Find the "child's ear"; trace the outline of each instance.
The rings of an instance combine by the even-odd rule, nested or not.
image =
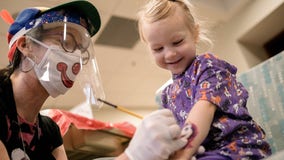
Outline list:
[[[26,38],[27,37],[23,36],[21,37],[15,42],[16,44],[16,46],[21,53],[26,56],[27,56],[30,51],[28,46],[26,42]]]

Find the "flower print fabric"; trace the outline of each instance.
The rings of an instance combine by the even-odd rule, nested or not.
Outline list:
[[[272,154],[268,143],[264,140],[265,134],[261,127],[254,122],[247,109],[246,104],[248,97],[248,93],[241,83],[237,82],[236,78],[237,68],[234,66],[218,58],[212,54],[207,53],[196,57],[194,61],[184,73],[179,75],[173,75],[173,83],[165,88],[162,93],[162,101],[163,107],[172,110],[181,128],[186,120],[188,114],[196,102],[200,100],[206,100],[216,105],[217,109],[208,135],[202,144],[206,149],[206,153],[202,156],[215,154],[222,155],[233,159],[244,158],[260,159]]]

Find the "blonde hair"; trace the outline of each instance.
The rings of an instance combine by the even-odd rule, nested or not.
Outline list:
[[[200,25],[202,23],[199,19],[198,20],[194,14],[193,9],[193,5],[187,0],[148,0],[148,2],[142,7],[138,13],[138,27],[140,39],[145,42],[143,35],[142,27],[142,23],[146,22],[147,23],[152,23],[166,18],[173,14],[175,10],[176,6],[178,6],[182,8],[184,12],[184,17],[185,23],[189,29],[193,34],[197,33],[198,44],[197,48],[197,50],[206,50],[210,49],[214,45],[208,36],[208,31]],[[201,48],[199,47],[198,47],[200,44]]]

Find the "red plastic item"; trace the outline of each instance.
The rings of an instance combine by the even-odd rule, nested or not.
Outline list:
[[[53,119],[58,125],[59,126],[61,131],[61,135],[64,136],[67,132],[71,124],[73,124],[77,129],[90,130],[96,130],[113,129],[117,129],[123,133],[127,136],[131,137],[133,136],[136,129],[137,128],[133,125],[127,122],[117,123],[109,123],[100,121],[93,119],[87,118],[83,116],[66,111],[65,111],[58,109],[49,109],[47,110],[46,110],[44,115],[46,115]]]

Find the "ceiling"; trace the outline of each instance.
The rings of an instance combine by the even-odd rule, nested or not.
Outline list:
[[[94,38],[96,56],[98,63],[107,100],[115,104],[129,108],[140,108],[146,107],[151,108],[156,107],[155,100],[155,91],[165,82],[170,78],[170,74],[168,72],[158,68],[154,63],[147,51],[145,45],[138,40],[130,40],[135,42],[129,47],[119,47],[114,45],[110,46],[103,43],[98,43],[98,38],[101,36],[109,21],[114,16],[135,20],[137,9],[141,6],[144,1],[142,0],[90,0],[98,9],[101,16],[102,26],[100,31]],[[238,12],[243,7],[251,0],[191,0],[198,8],[197,12],[203,17],[215,24],[224,23]],[[57,108],[70,109],[81,103],[85,100],[81,90],[75,85],[71,92],[67,92],[66,96],[61,96],[55,99],[51,98],[45,103],[45,108]],[[68,1],[64,0],[27,0],[23,1],[15,0],[10,0],[8,1],[0,1],[0,9],[7,9],[11,14],[15,14],[25,7],[38,6],[46,6],[48,7]],[[6,32],[8,28],[7,24],[0,20],[0,42],[1,44],[0,67],[5,67],[7,64],[6,54],[8,49],[6,42]],[[121,41],[128,41],[124,39],[132,34],[127,30],[122,32]],[[116,30],[111,30],[113,34],[110,34],[105,38],[112,39]]]

